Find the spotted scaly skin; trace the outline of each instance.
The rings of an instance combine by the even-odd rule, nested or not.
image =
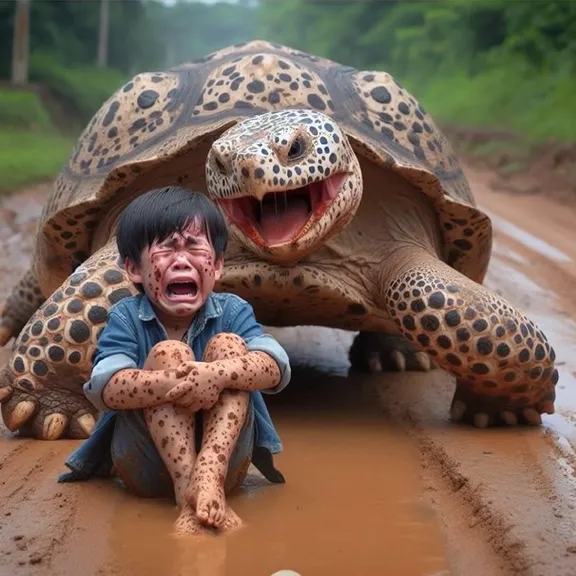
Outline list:
[[[397,247],[388,247],[390,256],[381,262],[381,293],[374,295],[375,300],[382,302],[402,337],[434,358],[435,363],[453,374],[458,382],[451,413],[454,420],[471,419],[480,428],[494,422],[539,424],[542,412],[552,413],[558,373],[553,366],[555,355],[544,335],[533,323],[498,296],[440,261],[437,254],[423,251],[415,247],[406,247],[398,240]],[[354,172],[355,166],[350,160],[345,135],[335,140],[330,136],[341,133],[330,118],[318,112],[285,110],[266,114],[245,121],[226,132],[214,143],[206,164],[208,193],[216,201],[250,194],[259,198],[264,190],[289,190],[295,186],[285,176],[283,185],[276,175],[285,175],[287,170],[303,176],[304,182],[320,180],[330,177],[330,166],[345,158],[340,168]],[[317,145],[307,146],[298,159],[289,162],[284,151],[311,128]],[[342,203],[354,204],[356,210],[361,190],[356,188],[351,192],[344,186],[337,197],[343,197]],[[238,230],[238,240],[248,248],[255,249],[241,226]],[[320,228],[316,235],[321,243],[324,229]],[[322,218],[330,219],[331,213],[328,208]],[[435,223],[424,223],[424,228],[432,229]],[[355,179],[354,183],[358,188],[362,179]],[[256,170],[263,172],[259,178],[255,177]],[[298,254],[297,244],[291,252]]]
[[[38,283],[32,270],[28,270],[20,280],[7,299],[0,323],[0,346],[4,346],[14,334],[18,334],[45,299]]]
[[[541,424],[540,413],[554,413],[555,386],[558,381],[558,372],[554,367],[555,353],[544,334],[534,323],[503,299],[480,285],[474,283],[440,261],[435,262],[427,255],[402,255],[415,263],[389,282],[385,294],[387,307],[401,334],[433,357],[438,365],[456,376],[457,385],[451,407],[452,420],[472,421],[478,428],[499,423],[514,425],[520,423]]]
[[[361,331],[350,351],[354,369],[430,369],[430,358],[460,378],[452,414],[482,425],[498,420],[537,423],[540,413],[552,410],[557,373],[553,367],[554,354],[541,332],[510,306],[481,286],[489,263],[492,239],[491,219],[478,209],[452,148],[417,100],[386,72],[358,70],[278,44],[256,41],[223,49],[197,61],[168,70],[138,74],[104,102],[79,139],[44,208],[39,225],[31,270],[10,295],[0,319],[0,345],[17,336],[13,357],[0,372],[0,396],[3,417],[10,429],[38,438],[83,437],[90,431],[95,414],[80,388],[89,375],[97,336],[112,301],[135,291],[116,262],[114,227],[119,213],[130,200],[150,188],[176,183],[211,194],[217,200],[249,193],[257,199],[270,189],[284,190],[318,175],[310,168],[344,168],[348,175],[331,207],[291,245],[268,246],[254,242],[233,222],[223,277],[216,289],[235,292],[251,302],[261,323],[282,326],[307,323]],[[419,298],[405,289],[392,305],[393,296],[416,272],[433,292],[452,284],[460,287],[456,301],[442,312],[425,300],[426,310],[408,312]],[[486,355],[485,333],[474,333],[472,345],[458,341],[458,327],[446,323],[446,312],[457,312],[469,331],[473,329],[463,315],[472,307],[489,325],[492,348]],[[314,143],[303,157],[287,163],[288,139],[299,133]],[[272,161],[262,164],[261,143],[275,151]],[[477,310],[478,302],[492,303],[497,312]],[[425,317],[436,315],[440,326],[433,332]],[[215,173],[213,158],[220,154],[223,173]],[[314,134],[311,127],[324,129],[328,122],[334,131]],[[500,357],[504,343],[511,349],[507,358]],[[486,364],[489,373],[479,375],[477,366]],[[463,365],[456,367],[450,354],[457,355]],[[518,326],[521,343],[509,320]]]

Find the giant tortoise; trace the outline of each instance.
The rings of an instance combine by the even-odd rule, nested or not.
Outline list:
[[[432,363],[456,376],[456,388],[451,407],[451,419],[483,427],[495,424],[540,424],[542,413],[553,413],[558,372],[554,367],[555,353],[542,332],[532,321],[482,284],[491,254],[492,232],[490,218],[477,207],[451,146],[416,99],[386,72],[358,70],[275,43],[256,41],[228,47],[199,60],[164,71],[138,74],[106,100],[80,137],[42,212],[31,269],[9,295],[0,324],[0,345],[16,337],[12,357],[0,373],[0,398],[5,426],[29,436],[46,439],[87,437],[94,425],[95,411],[82,394],[82,384],[88,379],[98,337],[112,304],[135,292],[124,273],[115,244],[115,226],[120,212],[134,196],[160,185],[179,184],[205,192],[221,207],[230,225],[232,237],[218,290],[231,291],[251,302],[261,323],[271,326],[316,325],[359,331],[349,353],[353,370],[429,369]]]

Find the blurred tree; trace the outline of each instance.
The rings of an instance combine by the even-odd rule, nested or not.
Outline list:
[[[13,34],[12,55],[12,69],[11,80],[13,85],[25,85],[28,81],[28,65],[29,43],[30,0],[18,0],[15,7]]]
[[[100,20],[99,27],[98,50],[98,55],[97,62],[99,67],[106,67],[108,58],[109,28],[109,0],[100,0]]]

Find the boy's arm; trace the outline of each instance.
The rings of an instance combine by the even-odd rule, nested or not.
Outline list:
[[[194,367],[184,382],[173,389],[166,397],[167,402],[175,400],[184,394],[186,388],[195,386],[214,393],[216,398],[223,389],[233,389],[247,391],[261,391],[267,393],[277,393],[287,385],[292,374],[288,357],[285,351],[271,335],[263,333],[261,325],[256,321],[252,307],[245,302],[225,330],[239,336],[246,342],[249,352],[244,356],[211,362],[192,362]]]
[[[107,323],[98,341],[98,347],[90,380],[84,386],[84,394],[98,410],[111,410],[137,409],[155,406],[164,403],[166,393],[179,382],[176,371],[154,371],[138,369],[139,346],[135,327],[115,311],[111,311]]]
[[[266,394],[277,394],[288,385],[291,377],[291,368],[289,358],[285,350],[271,334],[265,334],[261,325],[257,322],[251,305],[246,303],[236,317],[230,331],[240,336],[246,343],[249,353],[245,358],[249,357],[254,359],[266,357],[271,370],[274,375],[273,363],[280,375],[269,380],[270,384],[257,389]],[[266,366],[264,366],[265,374],[266,378]],[[273,364],[269,363],[271,358]],[[230,388],[235,386],[226,386]]]

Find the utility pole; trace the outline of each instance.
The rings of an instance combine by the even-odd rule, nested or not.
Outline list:
[[[100,18],[99,35],[98,50],[97,63],[98,67],[106,67],[108,58],[108,47],[109,25],[109,0],[100,0]]]
[[[15,85],[26,85],[28,81],[29,40],[30,1],[31,0],[16,0],[16,7],[14,21],[13,46],[12,49],[12,65],[11,82]]]

